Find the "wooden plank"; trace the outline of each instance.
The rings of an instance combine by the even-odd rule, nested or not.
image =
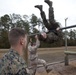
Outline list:
[[[65,54],[72,55],[76,55],[76,51],[64,51]]]
[[[65,58],[65,66],[68,66],[69,64],[69,60],[68,55],[76,55],[76,51],[64,51],[65,55],[66,53]]]

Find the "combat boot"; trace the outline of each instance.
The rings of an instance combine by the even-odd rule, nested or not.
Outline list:
[[[52,69],[47,69],[46,72],[48,73],[52,71]]]
[[[51,69],[46,66],[45,68],[47,73],[48,73],[53,70]]]
[[[51,7],[52,7],[52,1],[48,0],[45,0],[46,3]]]
[[[35,8],[38,8],[41,12],[42,10],[42,5],[36,5]]]

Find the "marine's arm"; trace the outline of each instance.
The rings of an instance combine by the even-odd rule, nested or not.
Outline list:
[[[35,37],[36,41],[36,45],[34,46],[38,48],[40,46],[40,42],[37,35]]]

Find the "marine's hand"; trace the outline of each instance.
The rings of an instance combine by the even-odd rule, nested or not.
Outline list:
[[[30,38],[30,42],[32,42],[32,38]]]
[[[56,29],[57,31],[60,30],[60,27],[57,27]]]
[[[38,39],[38,35],[35,35],[35,39]]]
[[[42,38],[47,38],[47,34],[45,33],[40,34],[44,37]]]

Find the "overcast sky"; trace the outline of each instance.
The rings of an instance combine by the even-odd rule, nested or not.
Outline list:
[[[43,1],[45,0],[0,0],[0,16],[4,15],[5,14],[12,14],[13,13],[23,15],[28,15],[29,16],[33,13],[38,17],[40,17],[40,11],[37,9],[33,7],[36,5],[43,5],[43,9],[45,12],[48,19],[48,7],[49,9],[48,5]],[[76,0],[52,0],[53,2],[54,11],[55,19],[62,24],[63,28],[65,25],[65,18],[69,17],[68,18],[67,22],[67,26],[76,24]]]

